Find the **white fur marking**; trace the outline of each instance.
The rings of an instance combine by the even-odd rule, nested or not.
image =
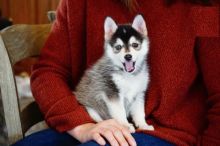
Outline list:
[[[124,99],[125,98],[127,98],[130,103],[139,93],[144,92],[145,92],[146,89],[149,81],[149,76],[147,71],[146,70],[146,66],[139,74],[134,76],[129,73],[126,73],[126,72],[121,75],[121,74],[112,74],[113,80],[117,86],[120,92],[120,97]]]
[[[128,122],[125,109],[124,106],[123,100],[119,99],[120,100],[109,100],[106,102],[109,109],[110,115],[120,123],[125,126],[127,126],[132,133],[135,132],[135,129],[133,125]]]
[[[93,117],[91,118],[97,122],[103,121],[103,120],[97,112],[91,108],[87,107],[86,108],[90,116],[91,117]]]

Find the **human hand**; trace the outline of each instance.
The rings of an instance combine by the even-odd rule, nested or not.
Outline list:
[[[106,143],[105,139],[109,142],[111,146],[136,146],[136,143],[134,139],[129,131],[129,129],[120,124],[115,120],[113,119],[109,119],[111,120],[106,120],[95,124],[93,123],[89,123],[78,126],[68,132],[68,134],[69,134],[78,140],[82,143],[92,140],[96,141],[99,145],[105,145]]]

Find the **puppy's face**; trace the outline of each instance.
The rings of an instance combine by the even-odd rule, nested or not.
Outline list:
[[[147,30],[144,19],[141,15],[137,15],[134,20],[132,25],[116,25],[116,23],[109,17],[106,18],[105,23],[105,44],[106,54],[112,61],[116,66],[120,68],[124,71],[129,73],[133,73],[139,69],[145,60],[147,54],[149,49],[148,43],[149,43],[147,36]]]

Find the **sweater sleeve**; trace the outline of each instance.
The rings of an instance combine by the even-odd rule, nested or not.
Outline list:
[[[72,74],[71,65],[79,66],[80,61],[74,61],[75,64],[71,64],[71,48],[69,40],[68,21],[67,0],[62,0],[58,8],[57,13],[57,19],[53,25],[51,32],[41,52],[40,58],[37,63],[33,66],[31,80],[31,86],[34,97],[44,115],[46,121],[49,126],[61,132],[69,130],[79,125],[93,121],[88,114],[83,106],[79,104],[74,96],[70,87],[70,83],[72,78]],[[76,15],[75,13],[70,15]],[[77,54],[80,51],[76,51]],[[76,19],[76,24],[78,23]]]
[[[205,83],[207,89],[208,95],[207,103],[208,107],[207,117],[208,121],[208,126],[206,130],[204,132],[200,143],[204,146],[212,145],[215,146],[220,145],[220,93],[220,37],[213,37],[207,38],[209,37],[205,38],[200,38],[199,41],[199,47],[198,54],[199,62],[201,69],[204,83]]]

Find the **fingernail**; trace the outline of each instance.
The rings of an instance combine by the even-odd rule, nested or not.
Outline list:
[[[100,141],[100,144],[104,146],[105,144],[106,146],[106,142],[104,141]]]
[[[132,146],[137,146],[137,145],[135,141],[133,141],[132,144]]]

